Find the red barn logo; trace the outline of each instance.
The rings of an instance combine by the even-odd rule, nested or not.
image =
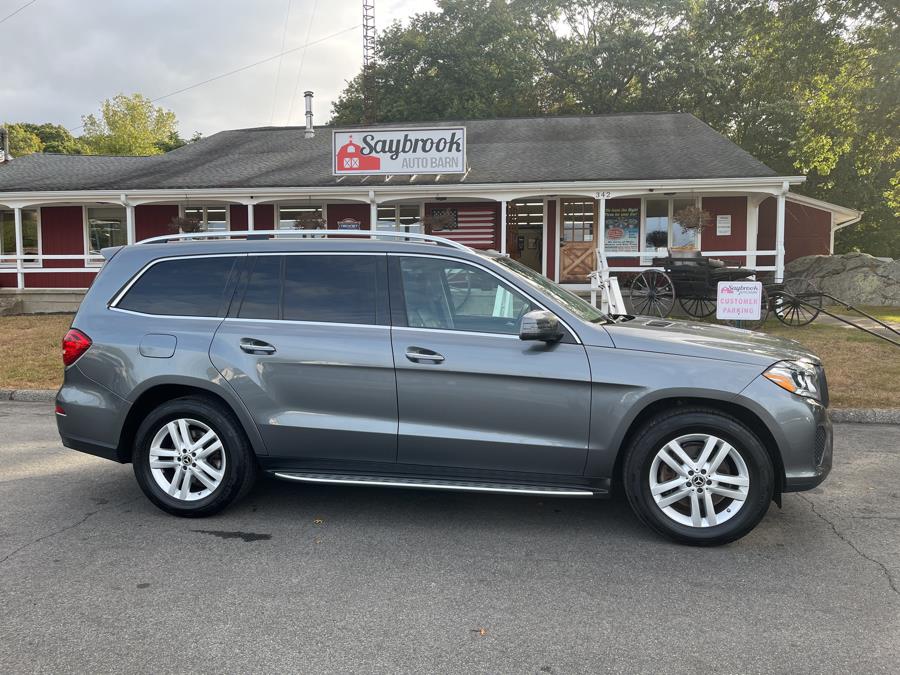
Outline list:
[[[360,152],[361,146],[353,142],[352,135],[346,144],[339,148],[337,154],[337,166],[339,171],[378,171],[381,167],[381,161],[379,157],[368,155],[362,155]]]

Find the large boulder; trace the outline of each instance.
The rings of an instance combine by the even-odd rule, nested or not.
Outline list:
[[[822,255],[807,256],[796,259],[787,264],[785,270],[785,278],[799,277],[808,279],[822,291],[853,305],[900,306],[900,259],[877,258],[862,252],[828,256]]]

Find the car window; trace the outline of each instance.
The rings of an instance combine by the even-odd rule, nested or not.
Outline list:
[[[238,314],[239,318],[262,319],[280,319],[281,283],[281,273],[284,256],[255,256],[252,260],[252,271],[241,304]]]
[[[521,315],[538,308],[520,293],[491,274],[479,268],[463,263],[446,259],[409,257],[400,260],[400,267],[407,322],[409,327],[430,328],[510,334],[518,334]]]
[[[297,255],[285,257],[283,280],[283,319],[292,320],[363,324],[376,324],[376,303],[377,261],[376,256],[356,255]]]
[[[141,275],[117,304],[118,308],[150,314],[162,315],[215,317],[223,315],[224,297],[228,280],[237,257],[200,257],[161,261],[151,266]]]

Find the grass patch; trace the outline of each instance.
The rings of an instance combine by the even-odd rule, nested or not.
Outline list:
[[[864,407],[885,408],[900,407],[900,349],[852,328],[814,323],[806,327],[789,328],[772,319],[764,327],[765,332],[796,340],[823,359],[828,375],[832,407]],[[61,340],[72,321],[72,314],[60,315],[35,315],[0,317],[0,388],[30,388],[55,389],[62,383]],[[892,317],[891,308],[872,308],[881,316]]]
[[[861,306],[858,309],[882,321],[889,323],[900,323],[900,307]],[[824,308],[833,313],[839,315],[844,316],[852,320],[858,320],[863,318],[858,314],[848,310],[842,306],[825,306]]]
[[[15,389],[57,389],[62,381],[63,367],[61,355],[61,342],[72,321],[73,315],[69,314],[53,315],[27,315],[0,317],[0,388]]]
[[[771,320],[764,327],[765,332],[795,340],[820,357],[826,369],[832,406],[842,408],[900,408],[900,348],[850,327],[811,324],[805,327],[791,328]]]

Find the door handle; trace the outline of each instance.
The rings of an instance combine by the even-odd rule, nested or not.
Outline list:
[[[417,362],[424,361],[434,363],[440,363],[444,361],[444,357],[440,354],[431,350],[417,347],[408,347],[405,355],[410,361]]]
[[[240,341],[240,348],[244,351],[251,354],[270,354],[275,353],[276,349],[273,345],[260,340],[249,338],[242,338]]]

